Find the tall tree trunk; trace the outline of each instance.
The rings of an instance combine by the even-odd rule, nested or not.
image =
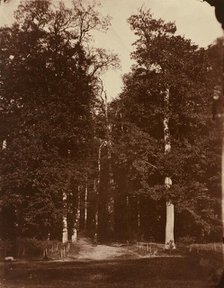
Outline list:
[[[109,236],[112,237],[114,233],[114,221],[115,223],[114,216],[114,201],[115,203],[113,192],[111,191],[113,191],[112,187],[114,182],[113,177],[111,163],[111,142],[109,138],[108,144],[108,148],[107,146],[108,152],[108,170],[109,176],[108,185],[109,183],[108,191],[109,197],[107,206],[108,214],[108,224]]]
[[[95,180],[94,183],[94,190],[96,197],[96,203],[95,220],[95,226],[94,241],[97,245],[98,242],[98,238],[99,222],[99,191],[98,189],[99,185],[98,181]]]
[[[80,223],[80,198],[81,200],[80,191],[80,187],[81,186],[77,185],[77,201],[76,205],[75,218],[74,223],[73,230],[71,238],[72,242],[77,242],[78,238],[78,231]]]
[[[99,147],[98,152],[98,163],[97,161],[98,167],[98,172],[97,181],[94,181],[94,188],[96,195],[96,203],[95,220],[95,228],[94,241],[97,245],[98,241],[99,223],[99,191],[100,185],[101,167],[101,159],[102,149],[105,144],[105,142],[102,142]]]
[[[67,195],[65,191],[63,194],[63,204],[64,208],[63,217],[63,224],[62,239],[62,243],[66,243],[68,240],[68,228],[67,213]]]
[[[111,151],[112,147],[111,134],[112,127],[109,121],[108,108],[108,106],[107,95],[105,91],[105,108],[106,128],[106,139],[107,149],[108,155],[107,153],[108,160],[108,169],[109,177],[108,198],[108,202],[107,206],[108,214],[108,221],[109,235],[113,237],[114,231],[114,196],[112,192],[112,186],[114,182],[113,177],[111,164],[112,158]]]
[[[3,150],[7,148],[7,142],[5,138],[2,143],[2,150]]]
[[[88,212],[88,178],[86,177],[85,189],[84,200],[84,229],[86,232],[87,228]]]
[[[166,219],[165,240],[165,249],[175,248],[174,233],[174,206],[170,199],[166,199]],[[165,154],[169,154],[171,151],[171,142],[169,126],[169,117],[170,111],[169,107],[170,99],[170,92],[168,88],[165,92],[164,99],[164,103],[165,109],[163,125],[164,131],[164,150]],[[164,183],[165,185],[165,189],[170,189],[170,188],[172,184],[172,180],[168,175],[165,179]]]
[[[108,222],[109,230],[109,236],[112,237],[114,236],[114,198],[112,195],[109,199],[108,205],[108,209],[109,223]]]
[[[138,195],[137,198],[137,225],[138,237],[140,241],[141,235],[141,213],[140,200]]]
[[[67,183],[65,190],[63,193],[63,225],[62,238],[62,242],[64,243],[68,242],[69,238],[68,228],[68,208],[69,210],[68,201],[68,192],[71,184],[71,180],[72,176],[70,171],[68,174]]]
[[[131,237],[130,232],[130,202],[129,195],[126,195],[125,199],[126,201],[126,210],[125,208],[126,220],[125,218],[126,222],[126,240],[129,241],[130,239],[130,235]]]

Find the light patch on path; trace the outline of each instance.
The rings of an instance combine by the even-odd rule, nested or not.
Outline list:
[[[105,245],[96,245],[98,246],[94,246],[82,247],[80,253],[79,253],[77,258],[79,259],[83,259],[100,260],[109,259],[122,256],[122,255],[127,254],[127,250],[123,248],[119,247],[113,247]]]
[[[127,249],[123,247],[118,246],[98,245],[93,245],[87,242],[82,240],[80,244],[79,242],[81,248],[76,258],[77,259],[82,260],[80,259],[99,260],[106,260],[113,259],[119,257],[138,257],[138,255],[134,252]]]

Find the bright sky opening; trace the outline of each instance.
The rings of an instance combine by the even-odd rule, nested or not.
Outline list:
[[[102,77],[109,100],[118,96],[122,88],[122,75],[128,72],[132,63],[130,58],[130,54],[133,49],[132,43],[134,42],[135,38],[127,22],[128,17],[137,12],[140,7],[149,8],[155,17],[164,19],[166,21],[174,21],[177,26],[177,33],[185,36],[200,46],[205,47],[213,43],[216,38],[222,36],[222,30],[214,15],[214,8],[209,6],[207,3],[199,0],[150,0],[146,1],[140,0],[101,0],[102,7],[101,8],[103,14],[107,14],[112,17],[111,26],[107,33],[94,33],[94,46],[105,48],[119,55],[121,63],[121,69],[116,71],[110,70],[105,73]],[[10,24],[13,20],[13,12],[20,1],[18,0],[12,0],[5,4],[3,3],[0,7],[0,25]],[[71,0],[64,0],[64,2],[68,2]]]

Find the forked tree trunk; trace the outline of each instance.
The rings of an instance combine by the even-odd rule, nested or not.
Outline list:
[[[170,199],[166,199],[166,219],[165,240],[165,249],[175,248],[174,233],[174,206]],[[167,89],[164,96],[164,106],[165,110],[163,123],[164,133],[164,150],[165,154],[167,154],[171,152],[171,143],[169,125],[169,116],[170,112],[169,108],[170,98],[170,93],[169,89]],[[172,180],[168,175],[165,179],[164,183],[165,185],[165,189],[170,189],[170,188],[172,184]]]

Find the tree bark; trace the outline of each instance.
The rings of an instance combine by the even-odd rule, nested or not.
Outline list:
[[[175,248],[174,235],[174,204],[173,206],[172,202],[167,201],[166,204],[166,234],[165,241],[166,249]]]
[[[68,230],[67,215],[67,195],[64,191],[63,196],[63,202],[64,208],[65,212],[64,210],[63,220],[63,224],[62,239],[62,243],[66,243],[68,240]]]
[[[73,228],[73,232],[71,238],[72,242],[77,242],[78,238],[78,233],[80,218],[80,187],[78,184],[77,189],[77,204],[75,214],[75,219]]]
[[[74,226],[72,235],[71,240],[74,244],[75,241],[76,243],[78,239],[78,232],[76,226],[75,228]]]
[[[124,208],[126,208],[125,211],[126,216],[125,220],[126,224],[125,222],[126,226],[126,237],[128,242],[130,239],[130,202],[129,195],[126,195],[125,200],[126,207]]]
[[[2,143],[2,150],[3,150],[7,148],[7,142],[5,138]]]
[[[97,182],[98,181],[94,181],[94,189],[96,196],[96,204],[95,219],[95,226],[94,241],[97,245],[98,242],[98,238],[99,222],[99,197],[98,186],[99,186]]]
[[[114,235],[114,196],[112,192],[112,186],[114,182],[113,179],[112,169],[111,165],[112,157],[111,153],[112,147],[112,142],[111,137],[112,127],[110,121],[109,123],[108,107],[108,103],[107,96],[106,92],[104,92],[105,96],[105,108],[106,128],[106,139],[108,163],[109,182],[108,193],[109,194],[107,207],[108,213],[108,220],[109,233],[111,237],[113,233]]]
[[[175,248],[174,233],[174,206],[172,202],[168,197],[166,200],[166,219],[165,240],[165,249]],[[170,98],[170,92],[168,88],[165,92],[164,99],[164,103],[165,109],[163,125],[164,131],[164,151],[165,155],[169,154],[171,151],[171,141],[169,125],[169,116],[170,112],[169,108]],[[172,180],[171,178],[167,176],[164,181],[165,187],[166,190],[171,189],[170,188],[172,184]]]
[[[138,196],[137,201],[137,225],[138,237],[140,240],[141,236],[141,213],[140,200],[138,195],[137,198]]]
[[[221,181],[222,187],[221,206],[221,212],[222,228],[222,240],[223,244],[222,246],[223,262],[224,260],[224,119],[222,119],[223,123],[222,122],[223,127],[222,134],[223,132],[222,143],[222,159],[221,164],[222,162],[221,169]]]
[[[110,137],[107,146],[108,144],[107,150],[108,148],[108,162],[109,170],[108,168],[109,178],[109,185],[108,189],[109,197],[107,206],[108,214],[108,221],[109,235],[112,236],[113,236],[114,232],[114,201],[115,203],[114,198],[112,187],[114,182],[113,177],[111,163],[111,144]]]
[[[97,245],[98,241],[98,237],[99,223],[99,193],[101,170],[101,157],[102,149],[105,144],[105,142],[102,142],[99,147],[98,152],[98,163],[97,161],[98,167],[98,174],[97,179],[98,180],[94,181],[94,188],[96,196],[96,203],[95,220],[95,226],[94,241]]]
[[[86,232],[87,227],[88,211],[88,178],[86,178],[85,188],[84,203],[84,229]]]
[[[114,197],[111,196],[109,199],[108,204],[108,211],[109,221],[108,226],[109,224],[109,230],[110,236],[113,236],[114,232]]]

